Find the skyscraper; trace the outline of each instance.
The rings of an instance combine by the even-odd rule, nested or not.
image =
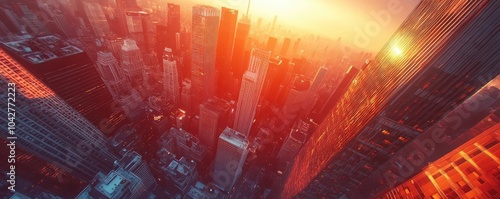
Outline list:
[[[499,73],[500,69],[490,57],[500,56],[493,45],[486,45],[500,39],[492,30],[498,26],[497,12],[500,2],[484,1],[460,2],[423,1],[400,27],[370,65],[366,69],[356,76],[353,82],[317,130],[306,143],[297,156],[285,184],[282,197],[292,197],[302,190],[316,177],[305,193],[311,193],[317,197],[326,196],[335,197],[356,184],[357,180],[364,177],[364,172],[358,172],[360,176],[351,181],[350,176],[341,180],[342,184],[337,184],[345,187],[336,187],[329,171],[333,168],[332,159],[355,136],[378,114],[390,116],[393,123],[401,123],[416,131],[423,131],[442,117],[445,112],[468,97],[476,90]],[[403,145],[406,139],[412,139],[412,131],[407,130],[400,133],[409,132],[401,138],[389,132],[393,140],[380,140],[380,144],[386,142],[386,151],[396,150]],[[404,102],[409,93],[419,96],[414,103],[410,101]],[[363,167],[367,173],[377,167],[379,162]],[[370,133],[388,134],[380,128]],[[400,111],[382,112],[386,106],[390,110]],[[485,43],[480,49],[476,43]],[[405,118],[406,114],[415,116]],[[369,161],[371,157],[361,158]],[[322,191],[314,191],[320,187]],[[400,105],[404,107],[394,109]],[[377,147],[370,147],[377,151]],[[319,172],[324,169],[325,174]],[[453,85],[457,88],[450,89]],[[441,106],[435,106],[437,102]]]
[[[131,39],[125,39],[123,44],[121,48],[121,57],[122,63],[121,65],[123,69],[125,74],[131,83],[133,87],[141,84],[142,80],[142,71],[144,67],[144,62],[140,51],[135,41]]]
[[[311,85],[306,95],[304,103],[302,105],[302,109],[306,115],[307,114],[310,113],[309,112],[315,104],[317,99],[316,98],[316,94],[320,87],[327,73],[328,69],[325,67],[321,67],[317,72]]]
[[[108,22],[100,4],[98,2],[88,1],[83,1],[83,8],[91,26],[95,35],[99,37],[105,36],[110,34],[111,32]]]
[[[216,67],[218,71],[218,77],[217,90],[218,96],[223,97],[224,94],[230,92],[232,79],[231,68],[231,60],[236,29],[236,24],[238,15],[238,11],[234,9],[230,9],[222,6],[220,24],[219,28],[218,37],[216,56]]]
[[[236,109],[235,118],[233,129],[237,131],[246,136],[248,136],[250,132],[258,102],[260,97],[264,81],[269,63],[269,52],[264,50],[257,49],[253,49],[251,55],[250,62],[248,70],[244,75],[242,81],[241,87]]]
[[[192,52],[191,61],[191,78],[192,86],[191,91],[193,95],[192,104],[196,114],[199,110],[199,105],[211,97],[215,94],[216,78],[216,70],[215,65],[216,53],[218,30],[220,11],[213,7],[197,5],[193,7],[192,24],[192,33],[191,48]]]
[[[277,38],[273,37],[269,37],[266,45],[266,50],[271,51],[271,56],[274,56],[275,51],[277,43]]]
[[[107,144],[108,141],[99,130],[74,109],[59,97],[32,74],[17,62],[3,50],[0,49],[1,64],[0,71],[0,83],[3,95],[7,96],[8,85],[14,84],[15,92],[15,102],[16,107],[15,111],[15,129],[7,129],[7,125],[1,126],[3,132],[11,132],[10,137],[18,137],[13,140],[18,147],[30,154],[54,164],[80,179],[88,181],[99,171],[107,171],[111,169],[114,161],[117,160],[117,156]],[[8,104],[6,99],[0,105],[2,109],[7,110]],[[6,116],[0,120],[4,125],[9,122]],[[6,133],[2,135],[2,139],[9,140]]]
[[[190,80],[183,80],[182,82],[181,101],[180,107],[186,111],[189,112],[191,112],[192,108],[192,102],[191,104],[192,99],[191,90],[192,89]]]
[[[228,127],[227,127],[220,136],[216,154],[214,176],[214,180],[216,185],[221,189],[227,192],[230,191],[236,181],[241,174],[243,165],[248,154],[248,149],[249,143],[246,137],[238,132]]]
[[[115,100],[120,99],[122,95],[128,94],[132,88],[128,79],[124,76],[123,71],[120,67],[117,61],[111,52],[105,51],[99,51],[97,57],[97,67],[102,80]]]
[[[155,44],[155,51],[159,62],[161,63],[162,59],[163,61],[163,56],[164,50],[168,45],[168,26],[158,24],[156,25]]]
[[[116,7],[114,9],[114,15],[115,19],[114,22],[118,24],[113,24],[116,26],[114,27],[119,27],[116,31],[120,36],[124,37],[128,36],[128,32],[126,16],[126,12],[129,11],[141,11],[142,9],[137,4],[136,0],[117,0],[113,2],[117,3],[116,4]]]
[[[250,30],[250,21],[249,19],[245,17],[238,22],[237,26],[232,55],[231,62],[231,70],[233,74],[233,77],[241,82],[241,77],[242,79],[243,74],[246,70],[246,66],[244,64],[244,58],[248,37]]]
[[[100,77],[98,72],[85,52],[79,48],[54,35],[47,35],[38,37],[21,39],[16,41],[7,42],[2,44],[4,48],[12,57],[53,91],[63,100],[82,115],[93,124],[103,130],[102,122],[107,122],[112,112],[111,107],[113,99]],[[111,124],[111,128],[121,122]]]
[[[258,95],[257,74],[253,72],[248,71],[243,75],[242,82],[239,97],[237,104],[234,123],[233,128],[239,132],[243,132],[244,135],[248,135],[250,131],[253,121],[258,101],[259,96]]]
[[[361,181],[360,185],[356,187],[357,192],[349,191],[345,193],[351,198],[372,198],[391,189],[390,194],[399,195],[403,193],[407,195],[431,195],[450,198],[462,196],[469,198],[477,197],[496,198],[499,192],[498,169],[498,156],[500,152],[498,146],[500,141],[497,135],[500,129],[500,76],[498,76],[461,104],[459,104],[433,125],[425,130],[416,138],[410,141],[402,148],[390,156],[388,160],[381,165]]]
[[[177,52],[176,43],[176,34],[181,32],[180,28],[181,30],[180,19],[180,6],[176,4],[168,3],[167,14],[167,19],[168,21],[167,28],[166,47],[173,49],[174,49],[174,54],[179,53]]]
[[[340,83],[335,90],[326,100],[321,103],[317,103],[315,108],[313,110],[312,118],[313,118],[315,122],[321,122],[337,103],[345,93],[349,87],[360,70],[352,66],[348,69],[348,70]]]
[[[283,106],[283,114],[288,120],[293,121],[300,113],[300,109],[306,98],[305,98],[310,86],[310,81],[307,79],[301,76],[296,76],[292,84],[292,87],[289,92]]]
[[[20,147],[16,147],[15,152],[15,159],[17,164],[15,166],[15,174],[16,179],[15,187],[13,187],[17,193],[27,190],[35,194],[41,189],[33,189],[33,185],[39,185],[50,192],[58,195],[61,197],[72,197],[82,189],[86,185],[85,181],[73,175],[69,170],[65,170],[57,163],[27,152]],[[0,148],[0,156],[9,157],[11,151],[9,145],[11,140],[2,138],[0,138],[0,143],[6,147]],[[4,178],[6,175],[10,170],[10,165],[7,160],[5,164],[0,164],[0,170]],[[5,181],[0,184],[7,189],[7,186],[12,186],[8,181],[8,176]]]
[[[274,33],[275,31],[277,20],[277,15],[275,15],[273,19],[271,30],[271,33]]]
[[[127,27],[127,36],[131,39],[135,41],[139,48],[143,52],[148,52],[152,49],[153,35],[153,26],[151,18],[149,13],[142,11],[126,11],[125,16]]]
[[[392,189],[374,196],[374,198],[403,198],[408,196],[413,197],[430,198],[434,197],[463,198],[481,197],[488,198],[500,198],[500,184],[498,179],[500,175],[498,158],[500,154],[499,147],[500,142],[495,136],[495,132],[500,131],[500,125],[498,124],[486,130],[480,130],[481,134],[474,137],[465,144],[458,146],[452,146],[456,149],[435,161],[421,172],[410,178],[400,185]],[[500,122],[497,114],[496,123]],[[496,118],[494,116],[489,119]]]
[[[264,87],[263,89],[262,96],[267,100],[272,103],[275,103],[280,92],[280,88],[283,83],[283,81],[287,75],[287,74],[289,67],[289,61],[286,59],[281,59],[283,58],[277,56],[269,59],[269,64],[268,69],[264,83]]]
[[[220,134],[228,124],[229,117],[231,106],[228,102],[220,98],[212,98],[200,106],[199,127],[198,136],[201,142],[207,146],[210,150],[215,150],[218,138]]]
[[[13,9],[8,9],[11,8],[6,6],[8,5],[4,5],[5,7],[0,8],[0,19],[4,27],[5,27],[3,31],[6,33],[6,32],[10,32],[16,34],[21,34],[25,29],[18,20],[16,16],[15,18],[15,13],[11,10]]]
[[[283,42],[283,44],[279,55],[283,57],[288,57],[288,53],[291,43],[291,39],[289,38],[285,38]]]
[[[164,81],[163,80],[164,87],[164,91],[165,95],[168,99],[172,100],[173,103],[178,105],[180,102],[180,90],[178,76],[179,78],[176,61],[170,48],[165,48],[163,59],[163,63]]]
[[[311,123],[303,120],[299,119],[294,125],[288,135],[285,139],[281,148],[278,153],[277,158],[279,166],[285,169],[290,163],[298,152],[300,148],[305,141],[308,134],[310,130],[314,128]]]

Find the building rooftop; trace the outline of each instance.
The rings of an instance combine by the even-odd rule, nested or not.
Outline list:
[[[149,16],[149,13],[144,11],[128,11],[125,13],[129,16]]]
[[[223,99],[214,97],[215,98],[211,98],[205,103],[203,105],[205,108],[218,113],[223,113],[230,109],[231,108],[231,104]]]
[[[196,163],[193,161],[187,161],[184,157],[180,157],[182,158],[178,160],[177,159],[173,159],[164,169],[171,174],[174,180],[182,181],[185,177],[189,176],[195,171],[196,167]]]
[[[227,142],[239,148],[244,149],[248,147],[249,143],[246,136],[228,127],[226,127],[226,128],[222,133],[220,136],[220,139],[222,139]]]
[[[187,146],[192,150],[190,151],[198,155],[201,155],[207,151],[207,146],[201,144],[198,138],[183,130],[184,129],[180,129],[174,128],[172,127],[170,130],[170,134],[175,137],[178,138],[183,138],[180,140],[186,140],[186,143],[179,143]]]
[[[295,82],[294,81],[293,87],[292,89],[296,90],[301,91],[309,89],[310,85],[310,81],[304,77],[302,76],[300,77],[298,77]]]
[[[126,170],[133,170],[139,166],[141,164],[142,156],[137,153],[138,152],[133,151],[125,154],[118,162],[118,166]]]
[[[137,176],[132,174],[130,171],[125,170],[121,169],[111,171],[106,175],[100,172],[96,175],[90,184],[76,197],[77,199],[102,198],[120,198],[123,194],[137,185],[141,180]]]
[[[189,191],[185,194],[184,198],[193,199],[210,199],[221,198],[220,193],[220,191],[214,187],[211,187],[204,184],[198,181],[195,185],[190,187]]]
[[[209,6],[203,5],[196,5],[192,7],[194,8],[193,9],[192,13],[193,15],[210,16],[220,16],[220,10],[217,8]]]
[[[125,51],[140,50],[139,49],[137,45],[135,40],[131,39],[125,39],[123,44],[121,48],[124,52]]]
[[[111,52],[107,51],[100,51],[98,52],[97,53],[97,58],[98,62],[99,62],[104,65],[107,65],[118,61],[116,59]]]
[[[103,179],[101,181],[95,188],[108,197],[110,197],[114,195],[115,191],[120,191],[123,187],[126,182],[125,177],[121,176],[121,175],[114,171],[112,171]]]
[[[135,132],[135,129],[132,124],[129,124],[125,125],[119,129],[118,130],[116,134],[112,139],[111,141],[112,145],[116,147],[126,141],[133,132]]]
[[[84,52],[79,48],[70,44],[61,38],[53,35],[48,35],[44,36],[23,38],[20,38],[19,40],[7,42],[1,42],[8,50],[13,52],[17,54],[27,61],[33,64],[38,64],[42,63],[58,58],[70,56],[76,54]]]

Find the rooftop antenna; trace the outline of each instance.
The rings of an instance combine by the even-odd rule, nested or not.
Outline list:
[[[249,18],[249,11],[251,0],[248,1],[248,2],[246,14],[246,18]]]

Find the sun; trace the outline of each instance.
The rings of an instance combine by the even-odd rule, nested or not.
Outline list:
[[[392,51],[393,55],[400,56],[403,54],[403,50],[397,46],[393,46]]]

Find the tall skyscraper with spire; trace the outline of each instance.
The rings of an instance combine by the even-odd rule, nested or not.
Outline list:
[[[220,11],[216,8],[208,6],[199,5],[193,7],[192,18],[192,31],[191,48],[192,52],[191,61],[191,80],[192,86],[191,91],[193,95],[192,102],[195,109],[195,113],[197,113],[199,109],[199,105],[207,100],[215,94],[216,80],[216,68],[215,63],[219,21]]]
[[[235,120],[233,128],[237,131],[246,136],[250,133],[251,128],[256,110],[260,97],[262,90],[269,63],[270,52],[265,50],[257,49],[253,49],[250,59],[250,63],[247,71],[243,77],[235,115]]]
[[[98,171],[108,171],[112,168],[113,162],[118,159],[116,155],[107,143],[108,141],[100,131],[80,114],[57,95],[24,67],[17,62],[3,50],[0,49],[0,83],[3,95],[7,96],[7,86],[15,84],[15,123],[15,129],[7,129],[7,125],[1,125],[2,132],[12,132],[8,137],[7,133],[2,133],[2,139],[6,140],[10,137],[16,137],[18,138],[10,141],[15,141],[17,147],[46,161],[51,162],[80,179],[85,180],[90,180]],[[3,100],[0,104],[3,110],[7,110],[8,104],[7,100]],[[7,116],[0,119],[2,124],[8,124]]]
[[[164,80],[163,82],[164,86],[164,90],[165,96],[169,99],[175,104],[179,104],[180,102],[180,94],[179,79],[178,81],[179,76],[177,68],[176,60],[175,59],[172,50],[169,48],[165,48],[163,59],[163,64]]]
[[[245,56],[245,52],[247,45],[248,38],[250,31],[250,22],[249,13],[251,2],[250,0],[248,2],[246,13],[241,20],[237,23],[232,52],[231,61],[231,68],[230,68],[232,76],[231,84],[236,86],[231,89],[231,92],[233,99],[237,100],[237,96],[239,87],[241,83],[242,76],[245,71],[247,66],[244,63]]]
[[[388,155],[392,154],[423,131],[440,119],[445,113],[471,95],[500,72],[498,65],[491,57],[499,57],[499,52],[494,49],[499,37],[494,30],[499,27],[498,10],[500,1],[473,1],[467,2],[459,1],[447,2],[426,0],[421,2],[405,21],[371,63],[355,77],[354,81],[300,151],[288,173],[281,196],[287,198],[295,196],[303,190],[301,197],[338,197],[355,186],[365,177],[380,165]],[[366,148],[367,152],[358,152]],[[478,47],[479,43],[486,45]]]

